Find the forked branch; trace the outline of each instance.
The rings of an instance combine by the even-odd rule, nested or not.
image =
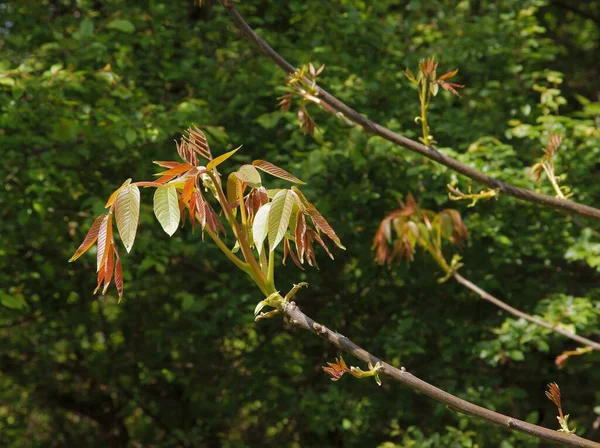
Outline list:
[[[286,302],[283,307],[282,311],[292,324],[319,336],[346,352],[365,362],[375,365],[379,362],[382,366],[378,373],[410,387],[446,405],[449,409],[484,420],[504,427],[510,430],[527,434],[546,441],[574,447],[581,447],[600,448],[600,444],[580,437],[573,434],[567,434],[542,427],[498,413],[474,404],[448,393],[414,376],[403,368],[399,369],[386,363],[357,345],[348,338],[316,322],[300,310],[294,302]]]
[[[350,107],[317,85],[314,88],[319,98],[329,106],[324,109],[330,112],[340,113],[347,119],[361,126],[366,131],[379,136],[399,146],[424,156],[461,174],[466,176],[499,192],[525,201],[600,220],[600,209],[581,204],[570,200],[553,197],[515,186],[490,177],[475,169],[439,152],[432,147],[425,145],[396,133],[387,128],[372,121]],[[276,65],[289,74],[293,73],[297,70],[280,55],[251,28],[229,0],[219,0],[244,35],[257,45]]]

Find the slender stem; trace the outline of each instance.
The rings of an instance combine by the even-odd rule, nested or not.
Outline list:
[[[286,302],[282,310],[291,323],[324,339],[346,352],[367,363],[375,364],[379,361],[382,365],[379,373],[388,377],[430,397],[445,405],[450,409],[468,415],[502,426],[510,430],[527,434],[547,441],[575,447],[600,448],[600,444],[577,436],[573,434],[566,434],[522,421],[479,406],[462,399],[440,389],[422,380],[411,374],[403,368],[399,369],[383,361],[359,346],[346,337],[316,322],[301,311],[294,302]]]
[[[451,169],[491,188],[496,189],[501,193],[529,202],[558,209],[563,211],[593,218],[600,220],[600,209],[593,208],[570,200],[557,198],[514,186],[496,179],[492,178],[473,168],[443,154],[435,149],[398,134],[372,121],[359,113],[317,85],[315,85],[315,89],[321,99],[327,102],[334,110],[353,122],[363,127],[365,131],[381,137],[397,145],[424,156]],[[296,69],[280,55],[267,43],[256,34],[239,13],[230,0],[219,0],[242,32],[252,41],[286,73],[294,73]],[[307,78],[306,82],[311,83]]]
[[[275,289],[274,282],[274,273],[275,257],[274,258],[275,252],[276,251],[272,250],[269,253],[268,270],[267,281],[267,285],[272,288]]]
[[[252,277],[262,290],[266,282],[266,279],[259,265],[254,256],[245,236],[245,232],[240,227],[231,210],[225,197],[224,193],[220,184],[217,180],[212,172],[207,171],[207,173],[215,185],[218,200],[225,213],[227,219],[230,224],[239,243],[242,253],[252,272]],[[244,205],[241,203],[240,208]]]
[[[584,345],[590,347],[594,350],[600,351],[600,343],[591,340],[569,332],[557,326],[520,311],[488,293],[473,283],[456,272],[455,271],[452,275],[456,281],[477,294],[483,299],[492,303],[515,316],[521,318],[557,333]]]
[[[263,247],[260,253],[259,258],[259,263],[262,271],[265,276],[268,274],[268,264],[266,256],[266,252],[264,248],[265,247]]]
[[[217,245],[222,252],[240,269],[246,273],[250,273],[250,268],[249,264],[242,261],[234,254],[231,251],[223,241],[219,237],[219,236],[212,231],[206,226],[205,230]]]
[[[565,197],[560,188],[557,181],[553,171],[545,164],[547,163],[542,163],[542,166],[546,173],[549,180],[555,191],[558,198],[565,199]]]

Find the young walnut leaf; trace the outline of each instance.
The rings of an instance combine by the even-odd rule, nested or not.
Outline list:
[[[346,249],[342,244],[339,238],[333,229],[326,220],[320,213],[313,204],[310,203],[299,189],[295,187],[292,187],[293,191],[300,197],[301,201],[306,208],[306,211],[312,220],[316,228],[324,233],[340,248],[344,250]]]
[[[222,163],[235,154],[241,147],[240,145],[239,147],[233,150],[223,154],[210,161],[206,166],[206,169],[209,170],[215,168]]]
[[[178,227],[180,219],[180,212],[176,189],[174,186],[166,186],[157,189],[154,196],[154,213],[166,233],[170,236],[174,234]]]
[[[107,215],[99,215],[95,220],[89,230],[84,240],[76,251],[73,255],[69,260],[70,263],[76,260],[92,246],[96,242],[101,225]]]
[[[112,237],[112,213],[108,213],[110,214],[106,215],[100,226],[98,235],[97,252],[97,272],[100,272],[105,262],[107,256],[107,252],[108,247],[111,243]]]
[[[252,234],[254,243],[257,250],[260,256],[263,249],[264,241],[267,235],[267,224],[270,208],[271,210],[272,203],[269,203],[262,206],[258,211],[255,216],[252,228]]]
[[[123,278],[122,269],[121,265],[120,260],[117,255],[117,262],[116,260],[114,279],[115,277],[115,285],[116,285],[119,297],[119,303],[123,296]]]
[[[277,193],[273,199],[271,209],[270,207],[268,218],[268,239],[270,251],[274,251],[283,238],[289,223],[293,207],[294,199],[290,190],[282,190]]]
[[[122,241],[128,253],[129,253],[133,245],[135,239],[139,218],[140,196],[139,188],[135,185],[128,185],[119,192],[115,202],[115,214],[118,231]]]
[[[260,174],[256,168],[252,165],[246,164],[241,167],[235,174],[235,175],[240,181],[244,182],[253,188],[257,188],[261,187],[261,179]]]
[[[278,167],[272,163],[262,160],[254,160],[252,163],[255,167],[271,175],[290,182],[300,184],[306,184],[302,181],[283,169]]]
[[[126,187],[131,183],[132,179],[128,179],[123,183],[121,187],[120,187],[112,193],[107,202],[105,206],[105,208],[109,208],[115,201],[118,195],[122,189]]]

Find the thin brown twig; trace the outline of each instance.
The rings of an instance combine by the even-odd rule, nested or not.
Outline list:
[[[367,363],[375,365],[378,361],[382,366],[379,373],[388,377],[426,395],[447,406],[452,410],[484,420],[504,427],[510,430],[520,432],[543,440],[568,446],[579,447],[600,448],[600,443],[585,439],[573,434],[566,434],[526,422],[479,406],[462,399],[440,389],[422,380],[411,374],[403,368],[399,369],[388,364],[354,343],[348,338],[318,323],[302,312],[294,302],[286,302],[283,307],[282,312],[293,325],[315,334],[331,343],[340,349]]]
[[[319,97],[338,113],[342,114],[347,119],[361,126],[366,131],[379,136],[397,145],[424,156],[459,173],[502,193],[525,201],[600,220],[600,210],[592,207],[569,200],[557,198],[526,189],[517,187],[499,180],[492,178],[477,170],[441,153],[430,146],[424,145],[394,132],[389,129],[374,122],[353,109],[317,85],[314,86]],[[219,0],[243,34],[258,46],[276,65],[289,74],[294,73],[296,69],[280,55],[252,29],[238,12],[230,0]],[[305,82],[311,82],[307,78]],[[326,110],[331,111],[328,107]]]
[[[451,275],[457,282],[479,295],[483,299],[492,303],[502,309],[515,316],[526,320],[585,345],[590,347],[594,350],[600,351],[600,343],[591,340],[573,333],[569,332],[558,326],[554,325],[523,312],[509,305],[503,301],[493,296],[456,272]]]

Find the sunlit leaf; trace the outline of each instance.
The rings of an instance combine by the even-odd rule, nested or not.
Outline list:
[[[109,212],[108,216],[107,214],[101,223],[98,235],[97,250],[97,272],[100,271],[104,263],[106,256],[106,248],[110,242],[110,238],[112,233],[112,216]]]
[[[252,165],[245,164],[234,174],[240,181],[244,182],[253,188],[259,188],[261,185],[261,179],[260,174],[256,168]]]
[[[209,162],[206,167],[207,171],[215,168],[222,163],[235,154],[241,147],[240,145],[239,147],[233,150],[219,156]]]
[[[178,165],[163,172],[157,173],[156,172],[155,176],[160,176],[164,177],[169,176],[174,176],[185,173],[187,171],[188,171],[193,168],[193,166],[187,163],[181,163],[183,164],[178,164]]]
[[[180,219],[180,213],[176,188],[172,186],[166,186],[157,189],[154,196],[154,213],[166,233],[170,236],[174,234],[178,227]]]
[[[306,184],[302,181],[283,169],[278,167],[272,163],[262,160],[256,160],[252,162],[255,167],[271,175],[294,183],[301,184]]]
[[[99,230],[104,219],[105,219],[106,215],[99,215],[95,220],[89,230],[84,240],[76,251],[73,255],[69,260],[70,263],[76,260],[92,246],[96,241],[98,237]]]
[[[131,183],[132,179],[130,178],[125,181],[119,188],[112,193],[107,202],[104,208],[108,208],[113,204],[121,190],[126,187]]]
[[[183,203],[187,205],[189,203],[195,184],[195,177],[189,176],[185,182],[185,183],[181,197],[182,204]]]
[[[121,190],[115,202],[115,214],[118,231],[122,241],[127,251],[130,252],[135,239],[139,218],[140,196],[139,188],[134,184],[126,187]]]
[[[270,251],[274,250],[283,238],[287,229],[293,208],[294,198],[289,190],[282,190],[273,198],[272,205],[269,211],[268,222],[268,240]]]
[[[306,208],[306,211],[314,223],[315,227],[324,233],[340,248],[345,250],[345,248],[342,244],[340,240],[333,229],[326,220],[320,213],[304,196],[300,190],[295,187],[292,187],[294,192],[296,192],[301,199]]]
[[[262,206],[258,211],[255,216],[252,228],[253,240],[256,248],[259,254],[259,256],[263,249],[264,241],[267,235],[267,225],[269,212],[273,203],[269,203]]]
[[[114,277],[115,279],[115,285],[116,285],[119,297],[119,301],[122,299],[123,295],[123,278],[122,269],[120,261],[120,260],[117,256],[117,261],[116,261]]]
[[[170,169],[171,169],[181,164],[179,162],[171,161],[153,161],[153,163],[158,165],[162,167]]]

